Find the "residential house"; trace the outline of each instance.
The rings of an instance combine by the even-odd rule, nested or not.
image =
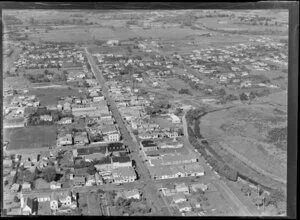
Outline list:
[[[70,134],[66,134],[57,138],[57,145],[60,146],[72,145],[73,143],[72,134],[68,133]]]
[[[181,123],[181,119],[177,116],[174,114],[169,114],[169,115],[171,119],[172,123],[177,123],[175,124]]]
[[[33,199],[28,197],[25,200],[24,204],[25,204],[22,210],[22,214],[25,215],[36,215],[38,210],[38,204],[37,199]]]
[[[85,182],[85,177],[81,176],[75,176],[73,179],[73,185],[76,186],[81,186],[85,185],[86,181]]]
[[[201,206],[200,202],[196,201],[198,200],[194,198],[190,198],[192,199],[189,199],[189,203],[190,202],[192,207],[195,208],[201,208]]]
[[[129,156],[121,156],[119,157],[112,157],[113,168],[116,169],[114,168],[125,167],[132,167],[132,162]]]
[[[165,196],[172,196],[176,194],[177,192],[174,185],[168,186],[170,185],[163,185],[161,189],[160,190],[163,194]]]
[[[3,166],[4,168],[8,168],[12,167],[12,160],[10,159],[5,158],[4,160],[3,158]]]
[[[31,191],[31,184],[27,182],[24,182],[22,185],[22,192],[27,192]]]
[[[39,178],[35,180],[34,185],[35,187],[34,188],[38,190],[45,189],[50,189],[50,183],[49,183],[43,179],[41,178]]]
[[[108,142],[118,142],[120,139],[120,133],[118,132],[113,132],[115,133],[110,133],[107,135],[108,139]]]
[[[127,190],[123,192],[123,196],[127,199],[131,199],[132,198],[140,200],[138,199],[142,198],[140,196],[140,191],[139,193],[138,189],[135,189],[131,190]]]
[[[93,175],[87,175],[86,180],[86,184],[84,185],[88,186],[91,186],[96,184],[95,176]]]
[[[180,212],[188,212],[192,211],[192,208],[189,202],[185,201],[185,202],[178,203],[177,206]]]
[[[14,183],[11,187],[10,189],[12,193],[15,193],[19,191],[20,189],[20,184]]]
[[[176,191],[180,193],[189,194],[189,189],[188,185],[187,187],[185,183],[179,183],[181,184],[176,184],[175,187]]]
[[[72,122],[72,118],[70,117],[63,117],[65,118],[61,118],[61,120],[56,123],[60,124],[64,124],[63,125],[67,124],[71,124]]]
[[[51,115],[41,115],[40,118],[40,120],[47,121],[52,121],[53,119]]]
[[[157,145],[154,141],[150,140],[145,140],[141,141],[140,145],[142,150],[145,152],[148,151],[153,151],[158,150],[158,146]]]
[[[98,172],[99,171],[102,172],[102,171],[107,172],[108,172],[112,171],[113,167],[113,165],[111,159],[112,158],[106,157],[104,159],[100,161],[96,164],[94,166]]]
[[[71,193],[72,192],[66,191],[62,191],[60,192],[52,192],[51,195],[50,204],[51,210],[58,210],[61,206],[64,207],[71,207],[72,203],[72,198],[74,198]]]
[[[123,143],[119,142],[115,142],[117,143],[109,143],[107,147],[107,153],[110,155],[119,156],[120,154],[121,153],[126,152],[126,148]]]
[[[208,188],[208,186],[202,183],[195,183],[191,184],[191,190],[195,192],[197,192],[199,189],[203,191],[203,192],[207,190]]]
[[[180,192],[181,193],[175,193],[177,194],[173,195],[173,199],[172,197],[174,203],[177,203],[175,204],[180,203],[186,201],[187,201],[187,200],[184,193]]]
[[[132,167],[119,167],[112,170],[112,176],[114,180],[114,183],[120,184],[118,183],[134,182],[137,178],[135,171]]]
[[[50,189],[60,189],[62,185],[61,183],[55,181],[51,181],[53,182],[50,182]]]
[[[179,142],[175,141],[171,141],[173,142],[163,142],[159,143],[159,148],[164,149],[169,149],[167,148],[173,149],[182,148],[183,146],[183,144]]]
[[[77,133],[74,137],[74,144],[88,144],[89,142],[87,135],[87,132],[80,132],[82,133]]]
[[[100,176],[98,172],[96,172],[95,175],[95,181],[96,185],[103,185],[103,181],[101,176]]]

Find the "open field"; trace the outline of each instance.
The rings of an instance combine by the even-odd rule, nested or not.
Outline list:
[[[36,126],[34,127],[18,128],[4,129],[4,141],[9,141],[9,144],[7,150],[14,150],[19,149],[19,150],[31,148],[39,148],[47,146],[55,145],[56,143],[56,130],[55,126]]]
[[[34,89],[29,91],[29,94],[34,95],[40,100],[40,105],[42,106],[53,105],[57,104],[57,102],[58,98],[62,97],[71,96],[78,96],[82,95],[80,94],[78,89],[70,88],[72,89],[65,88],[61,88],[59,87],[54,89],[52,88],[42,88]]]
[[[286,181],[287,167],[286,148],[280,148],[271,142],[268,141],[268,132],[275,128],[287,127],[287,120],[286,115],[274,115],[273,112],[274,107],[260,104],[261,105],[256,105],[236,107],[229,110],[226,110],[209,113],[202,118],[200,124],[201,134],[211,142],[213,148],[228,162],[235,167],[239,167],[238,162],[232,159],[232,155],[236,157],[260,173],[269,173],[270,178],[274,178],[279,180]],[[243,172],[247,171],[243,167]],[[282,97],[280,101],[285,100]]]
[[[48,33],[36,33],[29,35],[29,38],[34,41],[42,41],[61,42],[73,42],[77,43],[84,42],[92,42],[93,40],[92,36],[91,35],[88,31],[88,30],[83,27],[82,28],[72,29],[65,29],[59,30],[59,29],[48,31]]]
[[[23,77],[8,77],[4,79],[3,80],[3,88],[6,89],[8,88],[13,89],[20,89],[31,88],[33,84],[30,81]]]

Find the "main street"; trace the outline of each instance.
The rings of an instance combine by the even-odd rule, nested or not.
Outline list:
[[[103,94],[106,98],[108,104],[116,122],[117,122],[125,144],[127,145],[130,150],[131,154],[131,158],[135,161],[140,182],[144,182],[148,185],[144,189],[145,194],[148,195],[153,202],[154,205],[159,206],[159,199],[156,193],[155,187],[155,182],[151,178],[150,174],[146,166],[140,157],[139,153],[139,144],[136,139],[132,139],[132,134],[128,130],[121,115],[120,114],[114,101],[109,95],[109,91],[105,84],[105,80],[94,59],[92,55],[85,46],[86,53],[91,70],[100,84],[101,85]],[[171,213],[165,213],[165,215],[171,215]],[[161,207],[157,207],[158,211]]]

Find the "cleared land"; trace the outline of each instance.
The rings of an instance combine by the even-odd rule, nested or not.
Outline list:
[[[201,134],[211,142],[212,147],[230,164],[236,168],[241,168],[241,173],[245,172],[251,176],[250,169],[247,173],[245,165],[238,163],[238,159],[253,169],[274,179],[280,180],[280,182],[285,182],[287,173],[286,146],[286,142],[281,143],[286,147],[278,147],[271,139],[270,141],[269,133],[272,129],[279,128],[283,128],[287,126],[287,114],[275,115],[273,112],[276,107],[268,105],[256,104],[248,105],[236,107],[229,110],[226,110],[209,113],[202,118],[200,124]],[[283,104],[287,97],[284,98],[284,92],[277,95],[277,101]]]
[[[4,141],[8,141],[9,143],[7,150],[25,149],[34,148],[41,148],[51,146],[56,144],[56,130],[55,126],[34,126],[36,127],[16,128],[4,129]]]
[[[78,89],[70,88],[61,88],[59,87],[54,89],[52,88],[41,88],[35,89],[30,91],[29,94],[36,95],[37,97],[40,101],[40,103],[42,106],[53,105],[57,104],[57,102],[58,98],[62,97],[71,96],[80,96],[81,94]]]

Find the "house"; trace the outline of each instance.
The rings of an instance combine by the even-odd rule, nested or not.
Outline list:
[[[173,149],[182,148],[183,146],[183,144],[179,142],[175,141],[171,141],[173,142],[163,142],[159,143],[159,148],[163,149],[167,149],[168,148]]]
[[[86,184],[84,185],[88,186],[91,186],[96,184],[95,176],[93,175],[87,175],[86,180]]]
[[[12,160],[10,159],[3,159],[3,166],[4,168],[8,168],[12,167]]]
[[[101,176],[100,176],[98,172],[96,172],[95,175],[95,181],[96,185],[103,185],[103,181]]]
[[[20,189],[20,184],[14,183],[11,187],[11,189],[10,187],[11,192],[15,193],[19,191]]]
[[[50,182],[50,189],[60,189],[62,184],[54,181]]]
[[[189,199],[189,200],[193,208],[201,208],[201,206],[200,202],[196,201],[198,200],[194,198],[193,198]]]
[[[126,152],[126,148],[123,143],[119,142],[115,143],[109,143],[107,147],[107,153],[110,154],[117,156],[118,156],[121,154],[119,153]]]
[[[75,176],[73,179],[73,185],[76,186],[83,186],[86,182],[85,181],[85,177],[81,176]]]
[[[181,119],[177,116],[174,114],[169,114],[169,115],[171,119],[172,123],[177,123],[175,124],[181,123]]]
[[[189,202],[185,201],[185,202],[178,203],[177,206],[180,212],[188,212],[192,211],[192,208]]]
[[[172,196],[176,194],[177,194],[177,192],[174,185],[170,185],[172,186],[164,186],[160,189],[164,196]]]
[[[52,121],[53,119],[51,115],[41,115],[40,118],[40,120],[47,121]]]
[[[245,82],[241,82],[240,87],[243,88],[245,87],[246,88],[253,86],[252,85],[251,81],[243,81]]]
[[[140,193],[139,193],[138,189],[134,189],[132,190],[128,190],[123,192],[123,196],[127,199],[131,199],[132,198],[140,200],[138,199],[142,198],[140,197]]]
[[[72,122],[72,118],[70,117],[63,117],[65,118],[61,118],[61,120],[56,123],[60,124],[71,124]]]
[[[43,193],[40,192],[37,196],[37,200],[40,204],[40,202],[44,202],[49,201],[50,203],[50,193],[47,192]]]
[[[189,194],[189,189],[188,185],[187,187],[185,183],[179,183],[181,184],[176,184],[175,187],[176,191],[180,193]]]
[[[119,45],[119,40],[108,40],[106,43],[107,45],[112,46]]]
[[[117,184],[121,183],[130,182],[134,182],[137,178],[135,171],[132,167],[119,167],[112,170],[112,176],[114,180],[114,183],[118,183]]]
[[[199,189],[203,191],[203,192],[207,190],[208,188],[208,186],[202,183],[195,183],[191,184],[191,190],[195,192],[197,192]]]
[[[154,141],[150,140],[145,140],[141,141],[140,145],[142,150],[145,152],[148,151],[153,151],[158,150],[158,146],[157,145]]]
[[[107,172],[108,172],[112,171],[113,167],[112,161],[111,158],[107,157],[106,157],[100,161],[96,164],[94,166],[98,172],[99,171],[102,172],[102,171]]]
[[[167,154],[162,156],[162,165],[168,165],[185,164],[193,163],[197,162],[197,158],[193,155],[189,154]]]
[[[60,146],[72,145],[73,144],[72,135],[73,134],[68,133],[70,134],[66,134],[57,138],[57,145]]]
[[[44,180],[45,179],[39,178],[37,179],[36,179],[34,183],[35,189],[39,190],[44,189],[50,189],[50,183],[49,183]]]
[[[53,192],[51,193],[50,204],[51,210],[55,210],[59,209],[60,206],[66,207],[70,207],[72,204],[72,196],[71,192],[67,191],[63,191],[59,192]]]
[[[77,176],[82,177],[86,177],[88,174],[87,175],[88,167],[84,167],[82,168],[75,168],[74,171],[74,175]],[[79,160],[77,160],[76,159],[76,163],[77,165],[77,161],[79,162],[78,163],[79,165],[82,160],[79,159]]]
[[[177,194],[173,195],[173,199],[172,197],[173,200],[176,204],[179,203],[186,201],[187,201],[187,200],[184,193],[180,192],[181,193],[175,193]]]
[[[120,140],[120,136],[119,132],[113,132],[115,133],[110,133],[106,136],[108,136],[108,142],[116,142]]]
[[[77,133],[74,137],[74,144],[88,144],[89,142],[87,135],[87,132],[80,132],[82,133]]]
[[[36,215],[37,213],[38,208],[38,204],[37,199],[33,199],[28,197],[25,200],[24,204],[25,204],[22,210],[22,214],[25,215]]]
[[[107,125],[102,127],[101,126],[101,131],[103,135],[107,135],[112,133],[116,133],[119,131],[117,130],[115,125]]]
[[[22,185],[22,192],[27,192],[31,191],[31,184],[27,182],[24,182]]]
[[[132,162],[129,156],[121,156],[119,157],[112,157],[113,168],[116,169],[114,168],[123,167],[132,167]]]

